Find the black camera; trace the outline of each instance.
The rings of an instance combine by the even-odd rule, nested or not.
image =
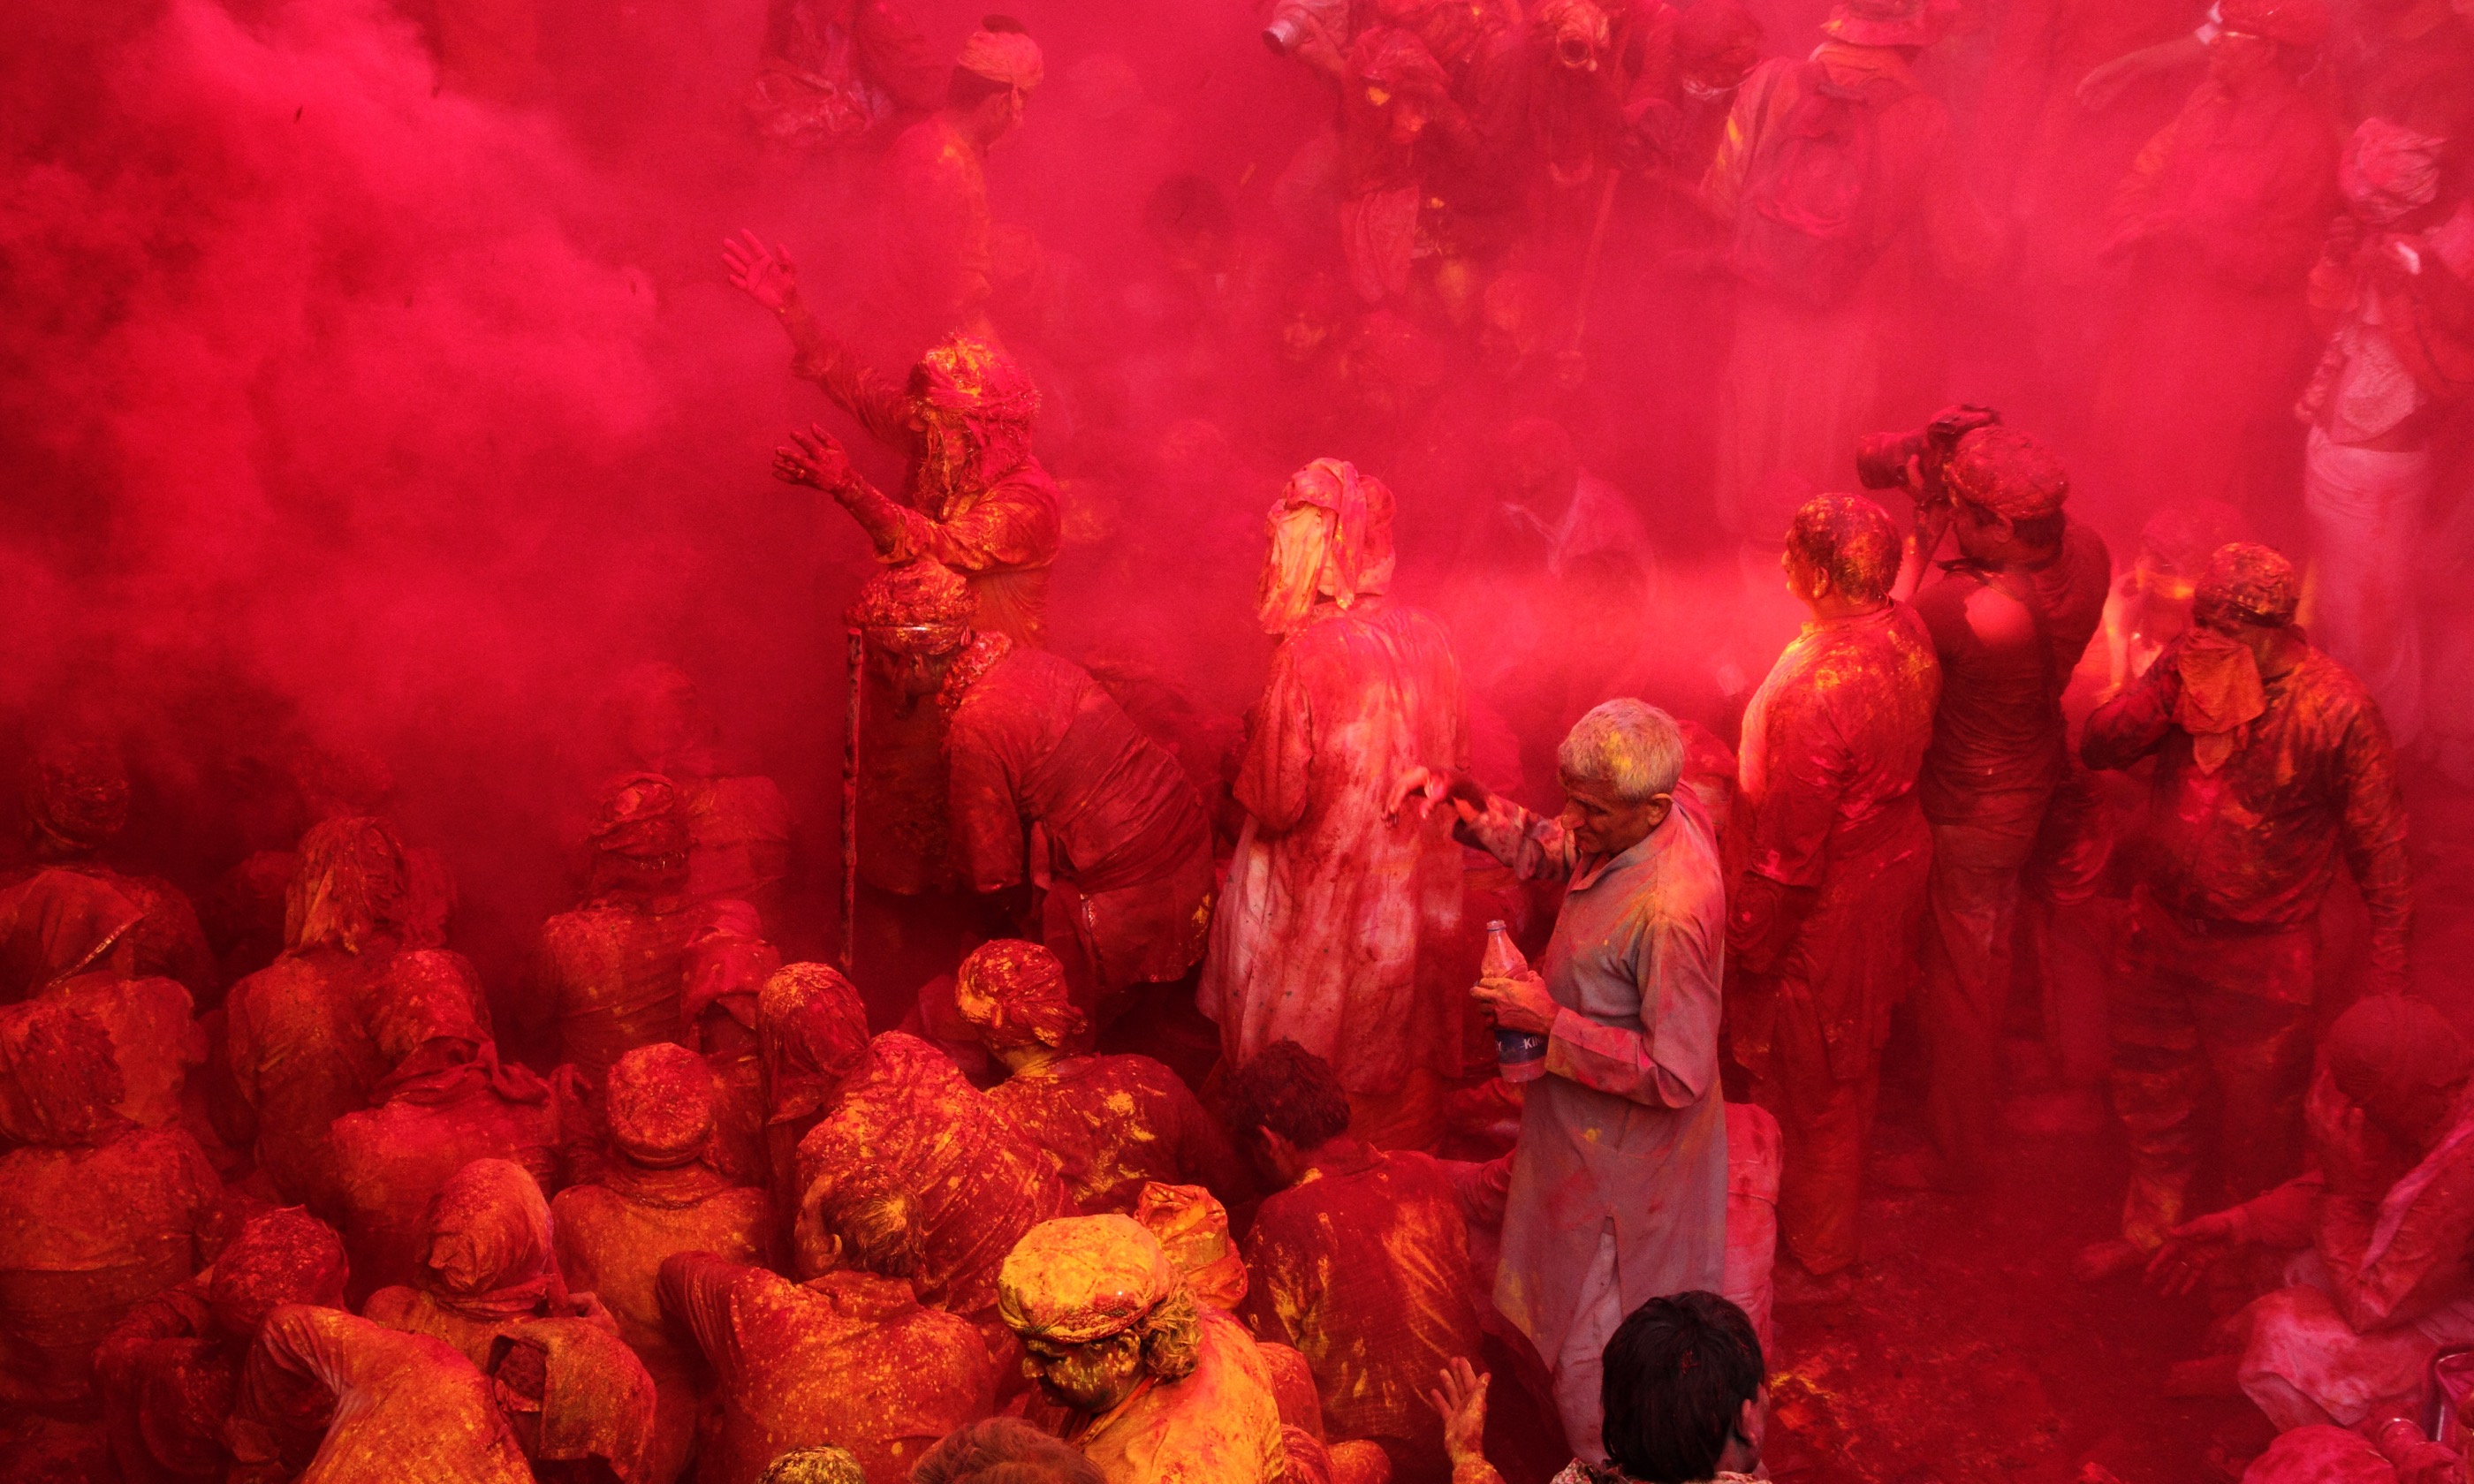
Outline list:
[[[1902,433],[1888,432],[1864,435],[1858,440],[1856,462],[1859,480],[1868,490],[1908,488],[1908,466],[1913,461],[1921,477],[1910,492],[1921,506],[1946,505],[1950,498],[1944,476],[1950,460],[1966,434],[2001,421],[1998,410],[1961,403],[1945,409],[1922,429]]]

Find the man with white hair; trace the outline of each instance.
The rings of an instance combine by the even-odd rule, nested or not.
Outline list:
[[[1558,1409],[1576,1455],[1602,1464],[1601,1352],[1627,1313],[1659,1294],[1718,1287],[1723,1280],[1727,1152],[1715,1053],[1726,933],[1723,878],[1712,826],[1692,793],[1677,788],[1686,751],[1682,731],[1667,714],[1636,699],[1602,703],[1574,725],[1557,753],[1566,804],[1558,819],[1541,819],[1467,778],[1415,768],[1395,786],[1394,807],[1412,794],[1451,802],[1462,835],[1526,878],[1564,879],[1567,889],[1540,970],[1482,980],[1473,992],[1504,1028],[1546,1035],[1545,1075],[1529,1086],[1513,1163],[1494,1301],[1529,1337],[1553,1373]]]

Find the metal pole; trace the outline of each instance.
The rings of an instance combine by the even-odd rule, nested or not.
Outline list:
[[[848,699],[842,762],[842,913],[839,967],[846,975],[854,972],[858,887],[858,824],[860,790],[860,741],[863,702],[865,650],[863,633],[856,627],[847,630]]]

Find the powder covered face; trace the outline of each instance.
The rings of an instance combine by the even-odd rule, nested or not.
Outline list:
[[[1063,1345],[1026,1336],[1024,1372],[1053,1402],[1084,1412],[1101,1413],[1123,1401],[1140,1381],[1144,1370],[1140,1336],[1129,1330],[1082,1345]]]

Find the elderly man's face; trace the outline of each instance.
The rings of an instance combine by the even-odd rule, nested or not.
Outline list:
[[[1143,1361],[1139,1335],[1130,1330],[1081,1345],[1064,1345],[1025,1336],[1024,1372],[1053,1402],[1085,1413],[1102,1413],[1125,1400],[1142,1380]]]
[[[1583,854],[1613,857],[1630,849],[1664,821],[1673,804],[1671,794],[1659,794],[1638,802],[1625,802],[1606,783],[1581,779],[1564,773],[1561,780],[1567,801],[1560,818]]]

